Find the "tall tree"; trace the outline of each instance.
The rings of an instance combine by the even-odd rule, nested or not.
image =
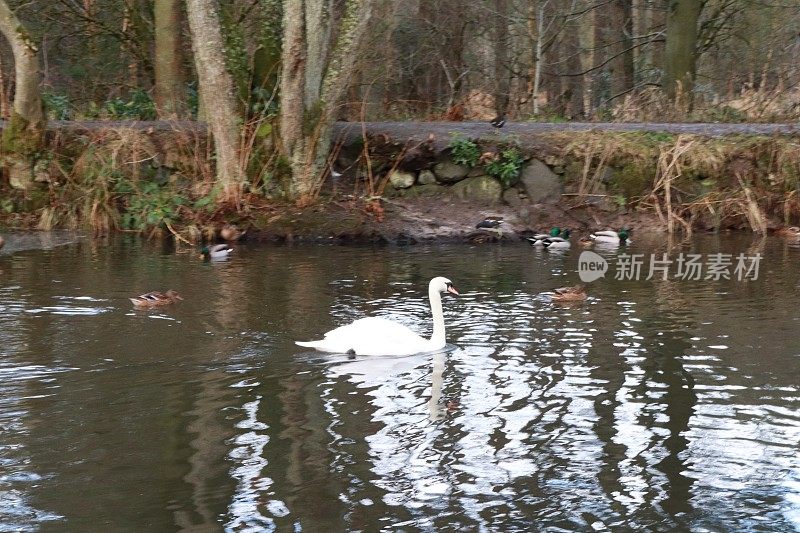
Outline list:
[[[311,202],[323,176],[324,165],[331,142],[331,126],[336,108],[346,93],[349,79],[356,67],[360,47],[370,21],[375,0],[346,0],[342,3],[331,0],[284,0],[284,31],[282,57],[280,128],[280,138],[283,154],[288,160],[292,173],[291,195],[300,203]],[[336,14],[337,5],[341,5],[341,12]]]
[[[664,53],[664,72],[662,84],[669,98],[673,100],[680,97],[682,106],[690,107],[696,72],[698,24],[703,3],[698,0],[670,0],[667,14],[666,33],[666,41]]]
[[[610,65],[611,81],[611,97],[617,97],[631,91],[634,85],[633,17],[633,11],[632,0],[613,0],[608,7],[615,30],[611,50],[612,57]]]
[[[594,32],[592,50],[592,59],[593,69],[591,79],[591,102],[593,110],[597,108],[611,96],[609,64],[610,44],[615,37],[612,31],[614,23],[611,17],[611,12],[605,3],[601,7],[593,9],[593,26]]]
[[[494,66],[494,95],[495,109],[498,116],[504,115],[508,110],[510,87],[509,42],[509,8],[507,0],[494,0],[494,45],[495,49]]]
[[[240,161],[240,136],[242,121],[235,96],[235,88],[233,79],[226,67],[218,6],[216,0],[185,0],[199,85],[200,98],[213,136],[216,156],[216,172],[218,183],[222,186],[223,194],[221,200],[238,202],[244,175]]]
[[[155,34],[154,67],[154,98],[157,111],[160,118],[165,119],[182,117],[186,114],[185,91],[185,81],[183,67],[181,28],[182,17],[181,8],[182,0],[155,0],[153,6]]]
[[[33,184],[35,162],[42,149],[46,123],[40,91],[41,76],[39,68],[38,47],[5,0],[0,0],[0,31],[10,44],[15,62],[15,92],[13,110],[10,119],[3,129],[2,146],[9,172],[10,183],[13,187],[26,189]]]

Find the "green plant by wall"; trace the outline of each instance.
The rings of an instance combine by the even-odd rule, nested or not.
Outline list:
[[[67,95],[48,92],[42,92],[42,98],[45,110],[45,111],[49,119],[54,120],[70,120],[72,117],[72,107]]]
[[[181,207],[189,203],[187,199],[170,187],[162,187],[153,182],[140,183],[137,187],[129,181],[121,180],[116,183],[115,191],[121,196],[126,205],[121,217],[121,224],[124,229],[136,230],[141,232],[167,224],[174,224],[179,220]]]
[[[476,143],[458,134],[452,134],[451,140],[449,146],[452,160],[458,164],[474,167],[478,162],[480,158],[480,150]]]
[[[612,180],[609,184],[610,190],[615,193],[617,197],[624,198],[626,203],[636,198],[642,197],[652,184],[655,173],[655,168],[633,162],[628,162],[613,174]]]
[[[129,99],[116,98],[106,101],[102,109],[102,114],[111,119],[130,120],[154,120],[156,116],[155,104],[148,93],[141,89],[136,89],[130,92]]]
[[[498,157],[493,160],[486,166],[486,170],[489,175],[499,179],[504,188],[512,187],[519,179],[522,167],[524,161],[522,156],[516,148],[507,148],[500,153]]]

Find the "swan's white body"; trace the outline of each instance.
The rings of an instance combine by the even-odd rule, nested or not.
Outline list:
[[[617,232],[608,230],[598,231],[590,234],[590,238],[596,242],[615,244],[619,244],[622,242]],[[631,243],[632,241],[628,238],[624,243]]]
[[[384,318],[370,317],[357,320],[352,323],[327,332],[321,340],[304,342],[296,341],[297,345],[331,353],[353,353],[357,355],[389,355],[394,356],[409,355],[440,350],[446,346],[444,318],[442,309],[441,292],[458,293],[447,278],[436,277],[429,284],[429,296],[433,320],[433,333],[430,339],[423,338],[406,326]]]

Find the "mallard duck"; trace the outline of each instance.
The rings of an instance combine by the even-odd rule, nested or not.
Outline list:
[[[164,293],[155,291],[142,294],[136,297],[129,298],[135,307],[142,308],[163,306],[174,303],[177,301],[181,301],[184,299],[175,291],[171,289]]]
[[[552,227],[549,234],[536,234],[532,237],[526,238],[532,245],[537,246],[543,245],[542,241],[547,238],[558,237],[561,233],[561,229],[558,227]]]
[[[570,248],[571,244],[569,240],[570,230],[566,228],[560,237],[547,237],[541,241],[543,246],[547,249],[566,249]]]
[[[567,301],[581,301],[587,299],[587,295],[583,285],[575,285],[577,286],[566,287],[555,289],[551,300],[560,302]]]
[[[629,244],[633,242],[629,238],[629,230],[625,229],[622,229],[618,231],[608,230],[598,231],[590,234],[590,238],[596,242],[599,242],[613,244]]]
[[[236,241],[242,238],[246,233],[246,229],[245,231],[239,230],[236,226],[229,224],[225,224],[220,230],[220,237],[227,241]]]
[[[217,244],[209,246],[204,246],[201,250],[201,258],[206,259],[223,259],[228,257],[228,255],[234,250],[227,244]]]
[[[476,226],[477,229],[497,229],[501,225],[503,221],[503,217],[497,216],[487,216],[480,222]]]
[[[788,227],[782,227],[775,230],[774,234],[778,236],[796,238],[800,238],[800,227],[794,226],[790,226]]]

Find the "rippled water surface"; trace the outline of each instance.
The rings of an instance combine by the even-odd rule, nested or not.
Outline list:
[[[762,253],[758,281],[615,281],[612,274],[589,285],[590,300],[574,305],[553,305],[545,291],[577,282],[577,249],[566,254],[542,253],[524,245],[376,247],[240,245],[231,262],[202,263],[195,254],[132,239],[103,244],[85,240],[47,249],[10,245],[0,253],[0,531],[422,531],[445,530],[474,531],[787,531],[800,530],[800,365],[799,248],[774,238],[761,243],[745,237],[704,237],[669,252]],[[312,353],[293,345],[367,314],[391,317],[427,335],[431,331],[425,285],[435,274],[450,277],[463,296],[444,300],[449,352],[401,358],[364,358]],[[133,311],[128,295],[177,288],[186,301],[157,311]],[[631,249],[642,253],[667,252],[664,238],[637,238]]]

